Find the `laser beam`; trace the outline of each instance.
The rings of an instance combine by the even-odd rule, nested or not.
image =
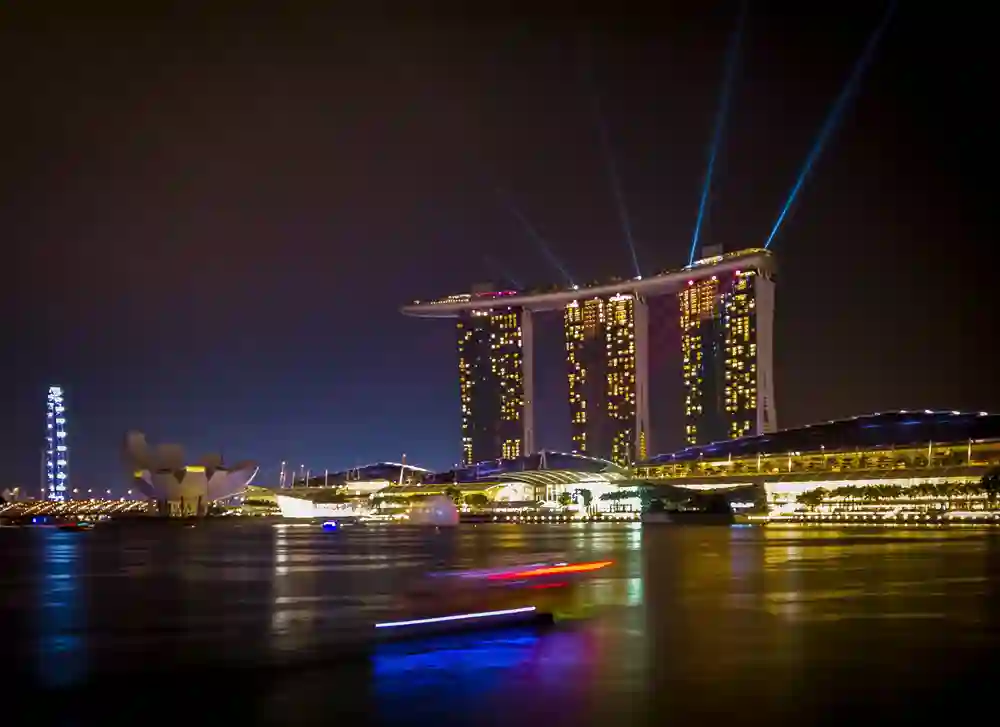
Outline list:
[[[710,145],[707,165],[689,257],[689,265],[693,264],[700,239],[700,234],[709,204],[709,199],[716,158],[727,118],[734,79],[740,51],[748,4],[747,0],[742,0],[736,27],[731,37],[727,53],[725,74],[716,116],[712,140]]]
[[[624,237],[630,252],[636,276],[641,276],[641,271],[638,260],[630,219],[623,189],[606,121],[602,110],[600,96],[592,86],[591,95],[593,111],[600,138],[601,148]]]
[[[848,79],[827,116],[814,144],[807,157],[800,173],[766,241],[764,248],[769,248],[796,199],[806,179],[845,112],[847,104],[859,86],[864,73],[871,61],[883,34],[895,10],[897,4],[896,0],[890,0],[882,19],[869,39],[861,55],[858,59]]]
[[[580,52],[580,65],[582,80],[591,103],[591,107],[598,133],[601,151],[624,238],[631,256],[636,276],[642,277],[629,213],[614,151],[596,82],[593,76],[586,35],[581,35]]]
[[[491,267],[503,277],[508,282],[514,286],[517,290],[524,290],[524,286],[516,279],[511,275],[498,263],[492,258],[484,254],[483,259],[486,264]]]
[[[532,238],[551,265],[556,268],[566,281],[570,287],[575,287],[575,283],[565,267],[561,264],[552,251],[549,243],[537,230],[515,203],[511,197],[504,189],[497,187],[496,192],[513,216],[517,219],[528,236]]]

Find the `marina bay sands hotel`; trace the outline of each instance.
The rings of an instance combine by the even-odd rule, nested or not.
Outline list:
[[[499,458],[513,458],[536,451],[533,319],[537,313],[560,312],[563,316],[573,450],[627,464],[647,459],[650,436],[650,300],[675,295],[679,314],[686,443],[699,444],[775,430],[772,351],[774,302],[774,258],[767,250],[749,249],[726,254],[706,248],[703,258],[680,270],[588,287],[575,286],[543,292],[477,290],[432,301],[415,301],[401,310],[407,316],[457,319],[463,465]]]

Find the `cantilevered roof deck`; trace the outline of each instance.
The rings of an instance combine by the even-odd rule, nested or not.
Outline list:
[[[626,294],[654,295],[676,292],[693,281],[750,269],[774,271],[774,259],[772,253],[762,249],[748,249],[699,261],[679,270],[594,286],[578,286],[546,292],[499,291],[491,293],[465,293],[431,301],[416,301],[400,309],[403,314],[416,317],[439,318],[454,318],[470,311],[504,307],[516,307],[537,311],[558,310],[577,300]]]

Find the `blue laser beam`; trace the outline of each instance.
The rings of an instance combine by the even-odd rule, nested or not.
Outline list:
[[[592,71],[586,38],[584,35],[581,39],[580,67],[583,84],[591,102],[591,107],[598,133],[601,152],[623,234],[631,256],[636,276],[641,278],[641,269],[639,265],[633,230],[617,161],[614,151],[608,126],[603,110],[600,96]]]
[[[693,264],[700,239],[701,230],[708,210],[710,193],[715,164],[729,109],[731,94],[740,52],[748,5],[748,0],[742,0],[736,27],[731,37],[727,53],[725,74],[711,142],[696,222],[694,229],[688,264]]]
[[[550,244],[537,230],[513,201],[510,195],[501,188],[497,187],[496,192],[504,202],[511,214],[517,219],[528,236],[532,238],[551,265],[557,269],[567,282],[570,287],[576,287],[572,277],[552,252]]]
[[[636,276],[642,276],[632,231],[632,227],[623,189],[606,121],[602,110],[600,97],[596,90],[592,89],[592,102],[595,119],[599,134],[602,152],[624,237],[630,252]]]
[[[484,254],[483,258],[484,262],[489,266],[493,267],[495,271],[499,273],[505,280],[514,286],[517,290],[524,290],[524,285],[511,275],[498,263],[492,258]]]
[[[897,4],[896,0],[890,0],[883,17],[868,41],[852,72],[837,98],[822,126],[816,140],[807,157],[800,173],[764,245],[765,249],[769,248],[793,205],[811,170],[843,116],[847,105],[859,86],[864,73],[871,61],[883,34],[892,17]]]

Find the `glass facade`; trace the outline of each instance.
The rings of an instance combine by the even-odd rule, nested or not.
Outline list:
[[[457,325],[458,338],[459,382],[462,422],[462,464],[467,465],[477,462],[497,458],[512,459],[522,455],[524,384],[522,364],[522,343],[521,313],[519,309],[505,307],[492,309],[473,310],[459,318]]]
[[[758,337],[759,327],[758,285],[770,286],[774,284],[753,269],[689,282],[679,295],[685,418],[685,444],[693,445],[737,438],[774,429],[767,402],[762,405],[760,386],[761,366]],[[769,305],[763,313],[769,331],[771,310]]]
[[[572,445],[573,451],[609,459],[618,464],[629,464],[635,459],[636,381],[635,302],[632,295],[622,294],[604,298],[592,298],[571,303],[565,308],[564,321]]]

